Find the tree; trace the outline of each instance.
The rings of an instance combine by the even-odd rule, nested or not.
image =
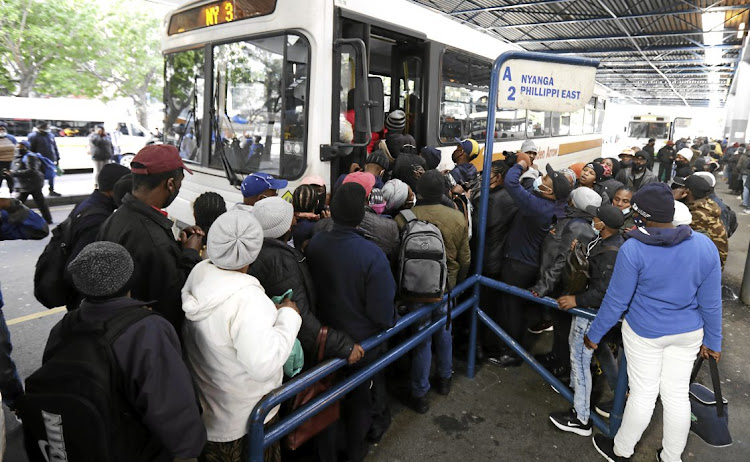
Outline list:
[[[95,59],[97,50],[86,46],[96,28],[92,11],[97,8],[89,2],[86,7],[79,10],[75,8],[70,0],[58,0],[53,3],[36,0],[3,0],[0,4],[0,59],[4,69],[0,74],[0,84],[7,84],[6,93],[14,92],[18,96],[29,96],[32,91],[43,94],[85,94],[91,96],[100,92],[95,80],[75,76],[78,63]]]
[[[114,89],[114,96],[130,97],[135,104],[138,121],[143,125],[147,125],[147,109],[149,98],[161,94],[162,70],[163,63],[159,48],[159,42],[161,23],[155,14],[131,14],[134,2],[121,0],[97,18],[96,34],[92,39],[99,51],[95,59],[80,62],[79,66],[81,70],[99,80],[106,91],[108,87]],[[145,8],[145,3],[141,1],[141,7]]]

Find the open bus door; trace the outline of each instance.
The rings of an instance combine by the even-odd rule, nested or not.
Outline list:
[[[690,130],[692,118],[676,117],[673,121],[670,128],[669,139],[676,140],[681,138],[690,136]]]
[[[335,52],[333,62],[333,79],[332,144],[339,143],[334,151],[324,147],[321,151],[321,160],[331,160],[331,182],[334,183],[340,174],[349,172],[353,162],[363,166],[370,148],[384,135],[384,113],[401,108],[407,115],[406,133],[413,134],[418,146],[426,144],[424,108],[425,85],[427,74],[425,37],[415,37],[413,31],[402,31],[379,21],[349,12],[340,11],[337,19]],[[359,107],[362,103],[364,85],[368,90],[370,120],[369,133],[367,124],[362,124]],[[359,41],[365,45],[366,57],[362,59],[356,48]],[[366,86],[363,73],[367,71]]]

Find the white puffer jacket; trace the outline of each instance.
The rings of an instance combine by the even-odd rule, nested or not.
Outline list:
[[[198,386],[209,442],[228,442],[242,438],[246,433],[247,422],[252,409],[262,397],[282,383],[283,366],[290,354],[301,325],[301,317],[291,308],[277,309],[255,277],[238,272],[222,270],[207,260],[195,266],[188,278],[182,292],[183,309],[186,315],[183,333],[187,363]],[[276,415],[277,408],[268,414],[267,421]]]

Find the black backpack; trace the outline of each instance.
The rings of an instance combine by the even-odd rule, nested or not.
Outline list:
[[[127,328],[142,318],[156,313],[139,306],[131,306],[120,310],[106,322],[93,323],[81,321],[81,310],[69,312],[61,322],[61,341],[44,355],[42,367],[25,380],[26,395],[19,399],[18,412],[23,424],[29,457],[32,462],[62,460],[73,462],[131,461],[152,460],[162,449],[151,438],[150,433],[125,399],[124,391],[125,381],[111,346]]]
[[[73,235],[72,231],[74,223],[85,217],[98,214],[103,214],[101,210],[89,209],[68,217],[52,231],[52,237],[37,261],[34,276],[34,296],[41,304],[48,308],[54,308],[66,305],[78,293],[66,277],[67,268],[73,243]]]

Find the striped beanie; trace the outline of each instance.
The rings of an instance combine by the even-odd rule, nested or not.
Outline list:
[[[386,128],[393,131],[399,131],[404,129],[406,124],[406,117],[404,111],[397,109],[388,114],[385,122]]]

